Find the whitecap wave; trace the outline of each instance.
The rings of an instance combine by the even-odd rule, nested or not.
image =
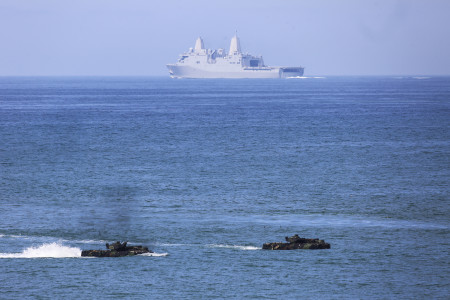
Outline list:
[[[108,242],[109,241],[103,240],[93,240],[88,239],[84,240],[64,240],[64,241],[77,243],[84,244],[104,244]]]
[[[340,227],[352,227],[356,226],[363,227],[374,227],[397,228],[411,228],[434,229],[438,230],[450,228],[447,224],[432,222],[413,220],[404,220],[363,216],[337,215],[313,214],[315,215],[288,215],[266,216],[258,216],[254,218],[254,222],[260,222],[266,224],[290,225],[314,227],[318,226],[323,227],[323,226]]]
[[[6,238],[21,239],[30,239],[34,238],[32,236],[20,235],[3,235],[1,236]]]
[[[49,243],[34,247],[30,247],[24,250],[20,253],[0,253],[0,258],[62,258],[81,257],[81,249],[78,248],[65,246],[59,243]]]
[[[163,257],[168,255],[168,253],[143,253],[145,254],[140,254],[140,256],[144,256],[157,257]]]
[[[152,244],[156,246],[168,247],[172,247],[187,246],[191,246],[190,244],[174,243],[159,243],[157,242]]]
[[[241,250],[260,250],[261,248],[253,246],[238,245],[234,245],[218,244],[210,244],[209,247],[218,248],[225,248]]]
[[[428,79],[432,77],[421,76],[417,76],[415,77],[411,77],[414,79],[420,79],[418,80],[423,79]]]

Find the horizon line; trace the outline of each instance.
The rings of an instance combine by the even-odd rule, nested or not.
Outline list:
[[[311,74],[307,76],[301,76],[306,78],[311,77],[443,77],[450,76],[450,73],[446,74],[349,74],[345,75],[325,74]],[[63,75],[59,74],[51,75],[46,74],[20,75],[4,75],[0,74],[0,77],[165,77],[170,78],[170,75],[134,75],[130,74],[124,75],[120,75],[116,74],[112,75],[104,75],[100,74],[90,75],[75,74],[67,75],[68,74]],[[223,79],[221,78],[215,78],[218,79]]]

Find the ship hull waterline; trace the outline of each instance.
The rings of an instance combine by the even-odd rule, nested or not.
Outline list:
[[[257,79],[272,78],[277,78],[298,77],[303,76],[303,68],[297,68],[293,71],[291,67],[287,73],[283,67],[275,67],[260,69],[262,68],[248,69],[244,69],[237,71],[225,71],[199,69],[194,67],[188,66],[181,66],[173,64],[167,65],[171,78],[189,78],[193,79],[198,78],[198,79],[205,78],[225,78],[238,79],[253,78]]]

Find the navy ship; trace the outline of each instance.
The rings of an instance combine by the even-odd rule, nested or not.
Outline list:
[[[171,78],[280,78],[299,77],[303,76],[304,67],[274,67],[266,66],[262,56],[254,56],[250,54],[241,52],[240,41],[236,34],[231,40],[229,51],[227,52],[223,49],[211,50],[213,49],[205,49],[203,41],[201,37],[196,40],[195,47],[180,55],[178,62],[174,64],[167,64]]]

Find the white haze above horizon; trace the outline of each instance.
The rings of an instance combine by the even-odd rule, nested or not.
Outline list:
[[[228,48],[231,38],[237,29],[243,51],[256,55],[263,55],[265,64],[275,66],[305,66],[305,76],[330,75],[450,75],[450,1],[445,0],[272,0],[249,1],[245,0],[212,1],[200,0],[187,1],[175,0],[158,1],[138,0],[119,1],[109,0],[34,0],[0,0],[0,76],[69,76],[73,75],[168,76],[165,64],[176,62],[180,54],[193,46],[198,35],[203,38],[206,48]]]

